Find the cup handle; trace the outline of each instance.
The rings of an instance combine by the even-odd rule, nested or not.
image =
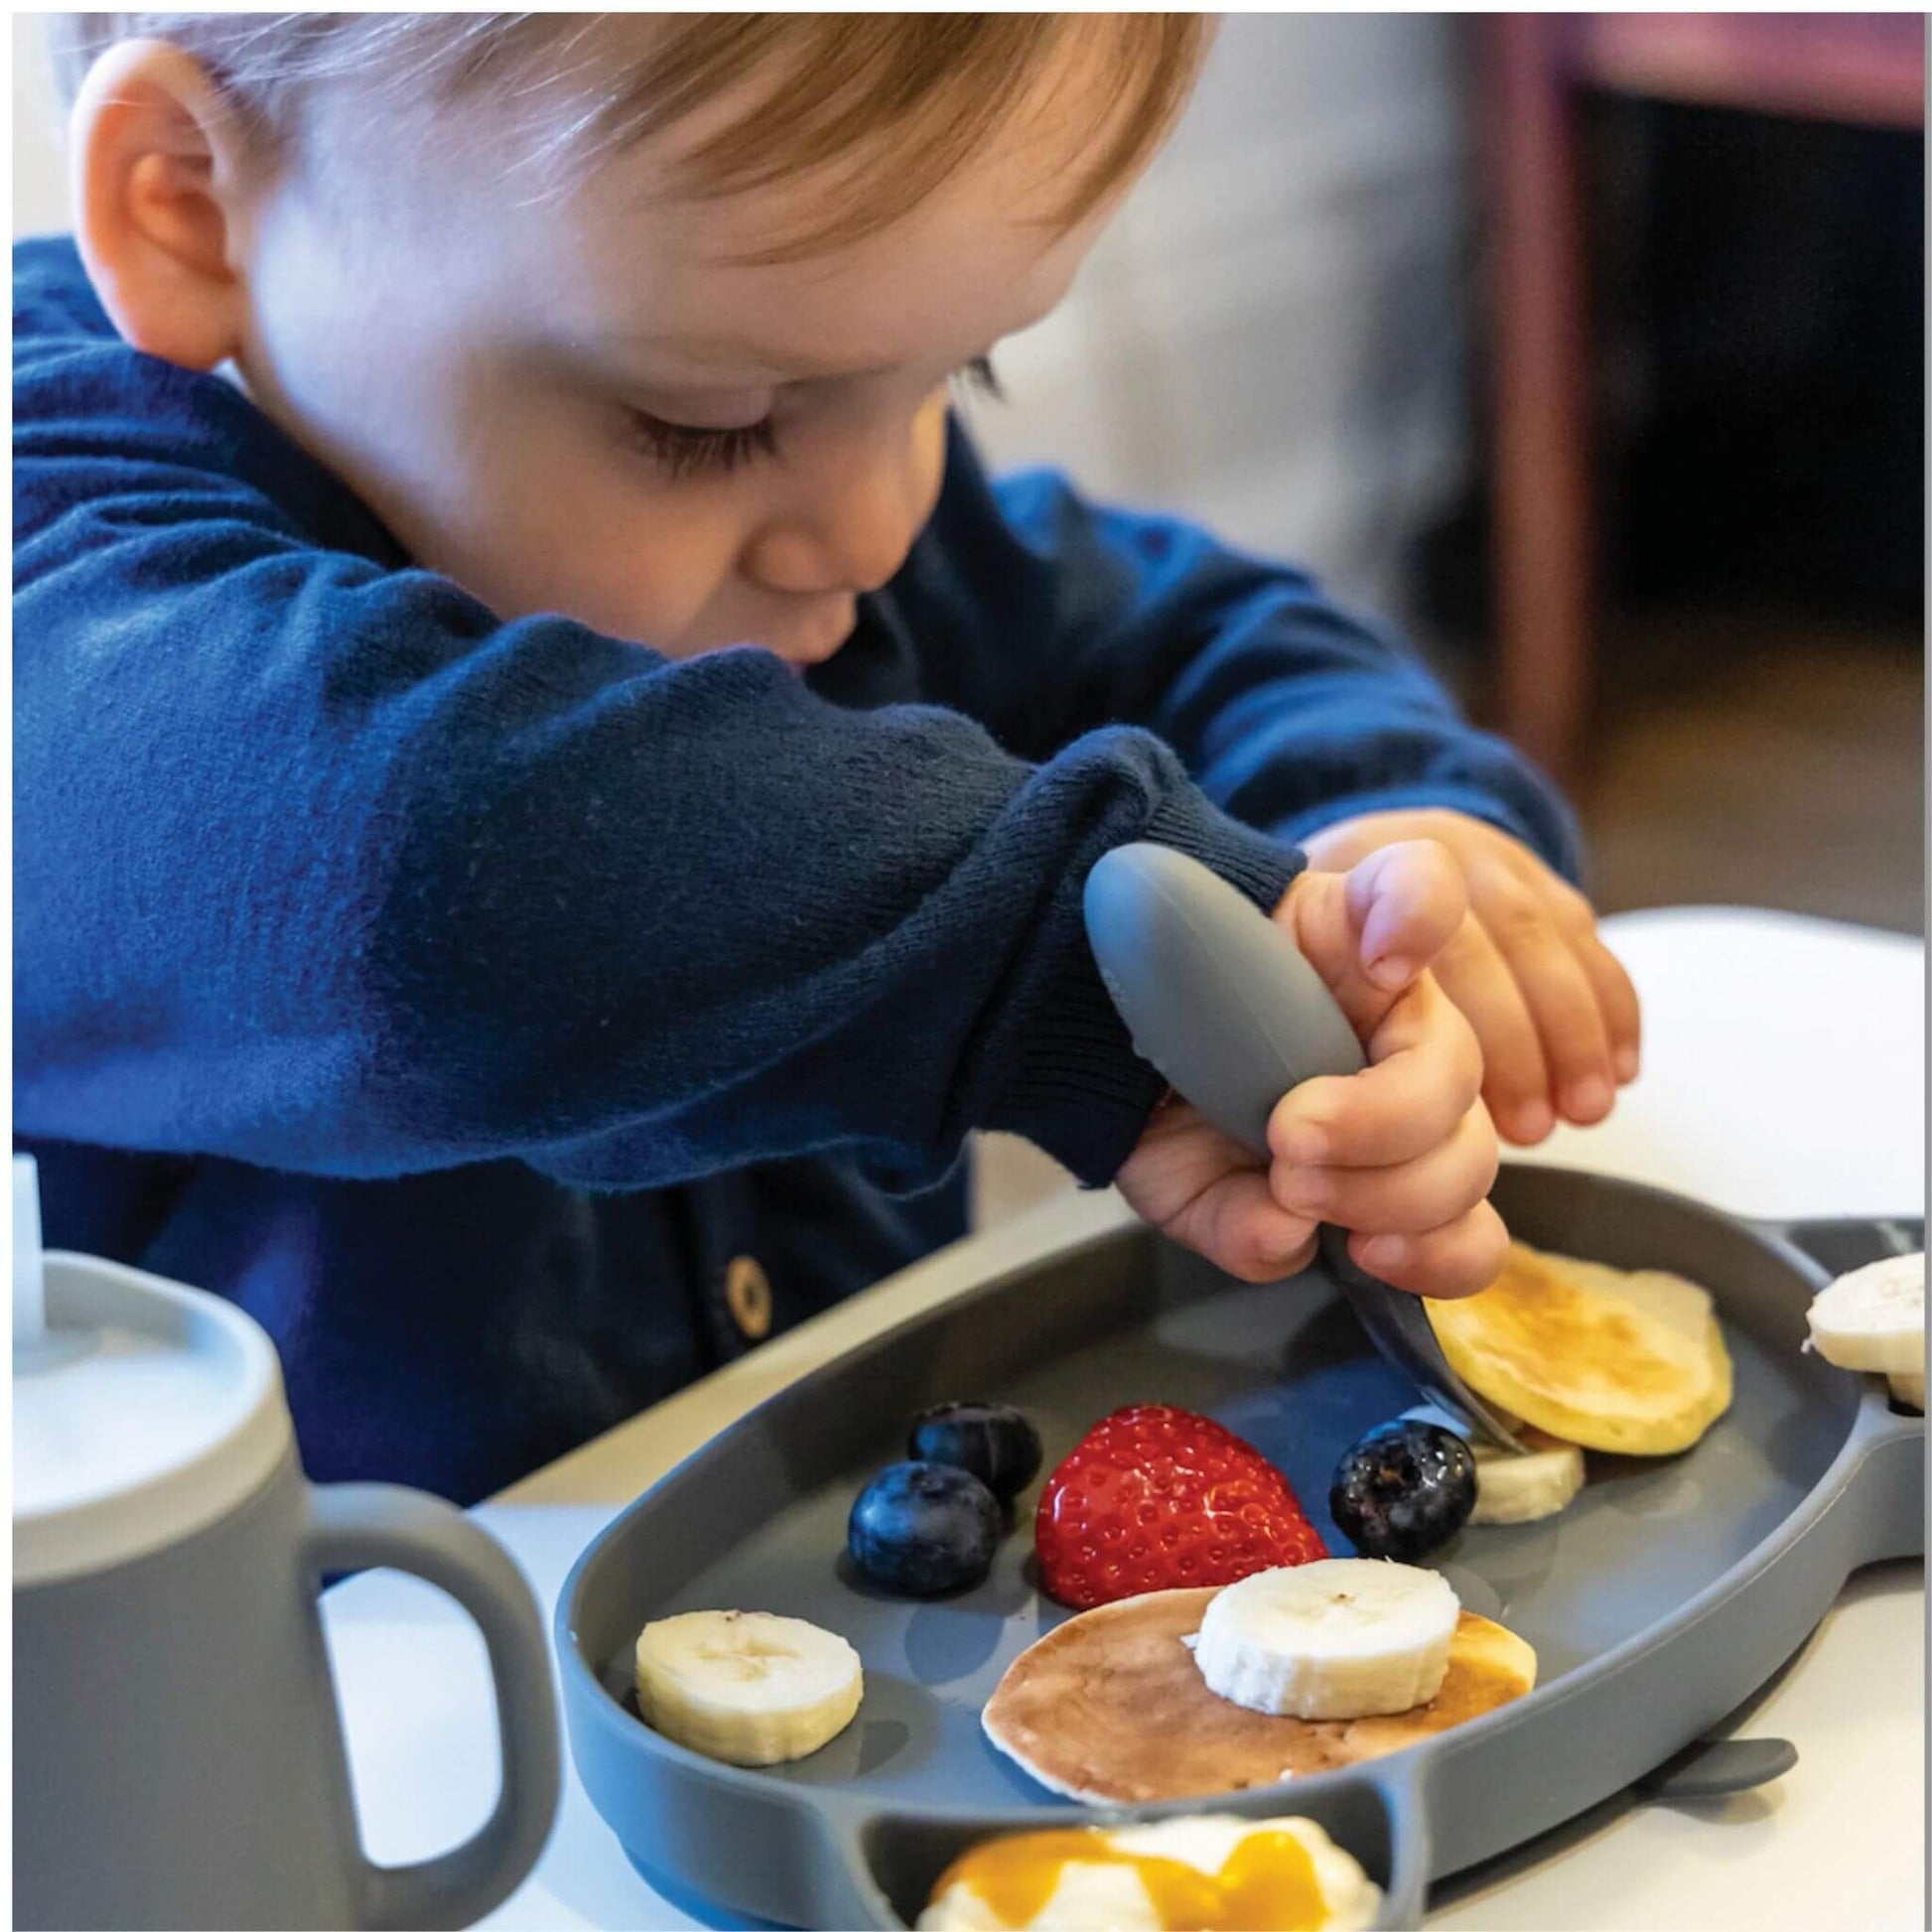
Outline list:
[[[504,1899],[532,1868],[550,1832],[560,1796],[560,1744],[548,1653],[538,1605],[522,1575],[496,1541],[449,1503],[405,1486],[371,1483],[313,1486],[308,1551],[317,1571],[384,1567],[415,1576],[445,1590],[475,1620],[484,1639],[496,1698],[502,1788],[492,1815],[470,1839],[439,1857],[407,1865],[383,1866],[364,1860],[361,1925],[373,1928],[455,1928],[473,1924]]]

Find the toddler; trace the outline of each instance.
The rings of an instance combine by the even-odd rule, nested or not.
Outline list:
[[[1389,1282],[1439,1296],[1483,1286],[1506,1238],[1488,1203],[1497,1143],[1600,1118],[1636,1067],[1636,1003],[1580,895],[1564,809],[1507,747],[1467,729],[1410,655],[1283,567],[1230,552],[1182,523],[1093,506],[1051,474],[990,483],[948,407],[956,381],[991,386],[994,345],[1049,312],[1177,112],[1202,54],[1203,21],[1182,15],[127,15],[62,16],[53,30],[71,104],[73,234],[15,249],[16,1128],[42,1160],[48,1236],[229,1295],[274,1333],[312,1475],[405,1479],[469,1502],[963,1230],[965,1136],[1010,1129],[1244,1279],[1293,1274],[1325,1219]],[[1372,1065],[1285,1100],[1261,1164],[1215,1132],[1134,1055],[1085,946],[1080,889],[1101,853],[1146,838],[1193,854],[1288,927],[1343,1000]]]

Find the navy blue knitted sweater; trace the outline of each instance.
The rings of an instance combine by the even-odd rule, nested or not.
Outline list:
[[[1506,748],[1467,729],[1408,653],[1325,604],[1305,575],[1231,553],[1184,524],[1093,508],[1050,474],[991,485],[956,432],[935,516],[840,654],[805,680],[750,645],[678,663],[554,616],[503,622],[445,579],[414,567],[362,502],[224,382],[144,356],[118,340],[64,238],[15,249],[15,1128],[42,1160],[48,1237],[224,1293],[256,1314],[280,1345],[306,1464],[317,1478],[389,1477],[472,1501],[744,1349],[765,1320],[780,1330],[961,1231],[968,1130],[1011,1129],[1101,1183],[1127,1155],[1161,1089],[1113,1017],[1081,937],[1080,883],[1103,850],[1146,837],[1191,852],[1266,906],[1296,873],[1296,836],[1363,808],[1435,802],[1481,815],[1568,866],[1573,845],[1562,807]]]

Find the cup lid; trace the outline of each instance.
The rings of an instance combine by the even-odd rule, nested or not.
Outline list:
[[[16,1338],[13,1383],[14,1575],[16,1587],[98,1571],[176,1544],[221,1518],[259,1489],[285,1456],[294,1439],[275,1350],[266,1333],[242,1311],[219,1298],[101,1259],[51,1252],[45,1256],[46,1331],[39,1340]]]

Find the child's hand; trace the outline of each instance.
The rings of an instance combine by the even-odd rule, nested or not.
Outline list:
[[[1122,1193],[1141,1216],[1236,1277],[1258,1282],[1288,1276],[1307,1264],[1321,1220],[1349,1228],[1349,1253],[1366,1270],[1403,1288],[1441,1297],[1473,1293],[1491,1282],[1503,1261],[1507,1235],[1486,1198],[1498,1166],[1495,1135],[1480,1099],[1483,1060],[1468,1023],[1425,969],[1464,922],[1466,897],[1458,865],[1440,845],[1419,842],[1385,845],[1345,876],[1310,871],[1295,882],[1274,914],[1333,991],[1366,1047],[1370,1065],[1358,1075],[1310,1079],[1282,1101],[1269,1122],[1272,1163],[1266,1167],[1177,1096],[1159,1108],[1117,1179]]]
[[[1589,903],[1516,839],[1452,809],[1375,812],[1331,826],[1304,841],[1311,866],[1342,873],[1373,851],[1397,841],[1431,838],[1449,848],[1461,865],[1469,899],[1469,919],[1445,947],[1433,970],[1442,987],[1473,1026],[1485,1059],[1483,1097],[1504,1139],[1525,1146],[1545,1140],[1559,1117],[1580,1125],[1594,1124],[1611,1111],[1616,1086],[1633,1080],[1638,1069],[1639,1016],[1637,997],[1625,971],[1599,939]]]

